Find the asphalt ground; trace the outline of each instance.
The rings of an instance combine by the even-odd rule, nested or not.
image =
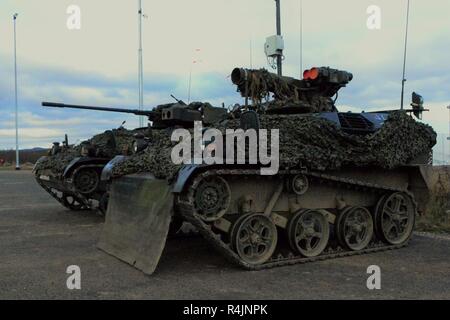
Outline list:
[[[29,171],[0,171],[0,299],[450,299],[450,237],[416,233],[408,247],[403,249],[259,271],[244,271],[230,264],[200,237],[173,239],[168,242],[155,274],[148,276],[96,248],[103,222],[103,218],[91,212],[72,212],[64,208],[40,188]],[[78,265],[81,271],[81,290],[68,290],[66,283],[69,274],[65,272],[69,265]],[[367,268],[371,265],[379,265],[381,272],[381,290],[369,290],[366,285],[368,275]]]

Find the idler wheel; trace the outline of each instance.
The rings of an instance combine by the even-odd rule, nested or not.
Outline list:
[[[369,244],[373,236],[373,221],[370,213],[365,207],[348,207],[339,215],[335,223],[337,236],[339,242],[342,246],[354,251],[362,250]]]
[[[410,196],[402,192],[396,192],[392,194],[382,197],[376,206],[374,219],[375,221],[375,231],[378,237],[384,241],[392,245],[401,244],[407,241],[412,234],[415,222],[415,209],[414,204]]]
[[[84,209],[84,205],[74,197],[69,195],[63,194],[62,198],[63,200],[64,206],[74,211],[79,211]]]
[[[258,265],[263,263],[270,259],[276,247],[278,238],[277,229],[275,225],[270,218],[262,214],[251,213],[243,215],[236,220],[232,227],[230,237],[232,247],[242,260],[251,265]]]
[[[194,199],[195,211],[201,218],[203,220],[207,222],[212,222],[222,217],[226,212],[230,204],[231,194],[230,188],[226,180],[221,177],[215,176],[207,177],[201,180],[194,193]]]
[[[74,184],[77,191],[83,194],[87,194],[91,193],[95,191],[99,183],[99,176],[96,170],[88,168],[84,169],[82,169],[75,173],[74,180]]]
[[[290,247],[296,252],[306,257],[312,257],[320,255],[327,246],[329,238],[329,230],[330,232],[329,224],[326,218],[320,211],[314,210],[301,210],[294,215],[289,221],[286,228]]]

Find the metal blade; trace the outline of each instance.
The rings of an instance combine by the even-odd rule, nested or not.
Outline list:
[[[164,248],[173,211],[173,196],[169,185],[166,180],[159,180],[148,174],[135,174],[122,177],[112,182],[110,198],[106,215],[106,220],[98,246],[102,250],[134,266],[147,274],[152,274],[155,270]]]

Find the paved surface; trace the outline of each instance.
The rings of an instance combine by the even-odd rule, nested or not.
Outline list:
[[[416,235],[409,247],[399,250],[332,260],[254,272],[241,270],[228,263],[200,238],[169,240],[157,270],[153,276],[147,276],[97,249],[96,244],[102,225],[102,218],[89,213],[73,213],[59,205],[36,184],[30,172],[0,171],[0,299],[113,299],[117,298],[134,299],[349,299],[415,298],[450,299],[450,239],[425,235]],[[68,290],[66,286],[66,268],[70,265],[80,265],[82,276],[82,290]],[[381,290],[370,290],[366,289],[367,267],[373,263],[381,267]]]

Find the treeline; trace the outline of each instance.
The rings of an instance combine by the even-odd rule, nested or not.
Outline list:
[[[48,151],[47,149],[42,149],[38,149],[20,150],[20,156],[19,154],[20,163],[33,163],[33,164],[42,156],[47,155]],[[15,163],[16,156],[15,155],[15,150],[0,150],[0,158],[4,160],[5,164],[8,164]],[[2,162],[0,159],[0,164]]]

